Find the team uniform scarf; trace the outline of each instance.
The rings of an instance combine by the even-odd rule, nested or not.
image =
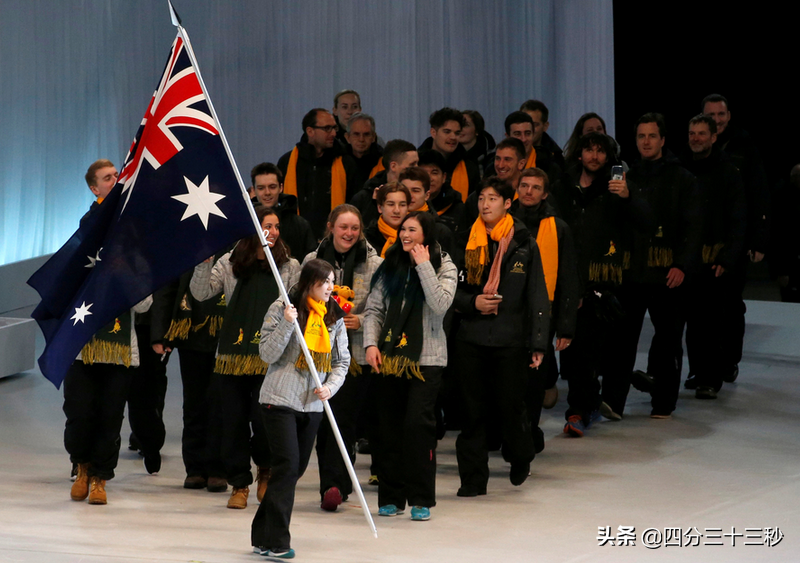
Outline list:
[[[381,258],[384,258],[387,250],[393,245],[396,240],[397,236],[397,230],[389,225],[388,225],[381,216],[378,220],[377,225],[380,232],[386,240],[380,254]]]
[[[217,332],[220,330],[226,309],[225,293],[202,302],[194,299],[189,290],[191,275],[185,275],[180,278],[177,294],[181,301],[174,303],[171,323],[163,340],[174,342],[188,340],[191,335],[207,335],[211,340],[215,339]]]
[[[87,365],[95,363],[121,365],[130,368],[132,359],[131,338],[131,311],[127,310],[93,335],[92,339],[81,349],[81,360]]]
[[[482,218],[478,217],[471,229],[465,253],[465,264],[467,271],[467,283],[474,285],[480,285],[485,267],[489,262],[487,228]],[[492,240],[499,243],[505,240],[506,249],[514,231],[514,224],[513,217],[507,213],[494,227],[491,232]],[[504,250],[501,244],[501,250],[495,258],[492,268],[497,264],[498,280],[500,264]]]
[[[423,330],[423,311],[424,295],[418,275],[415,268],[409,268],[404,272],[397,272],[407,278],[404,291],[391,296],[379,341],[382,362],[380,370],[383,375],[405,376],[409,379],[415,377],[425,382],[419,363],[422,350]]]
[[[324,318],[327,312],[327,308],[324,302],[315,300],[308,296],[306,304],[308,308],[308,318],[305,329],[304,338],[312,357],[318,373],[327,373],[331,371],[331,340]],[[304,352],[302,350],[294,365],[301,370],[309,370]]]
[[[259,353],[260,333],[264,318],[270,306],[277,298],[279,294],[278,286],[270,270],[263,270],[257,265],[251,274],[243,279],[239,279],[226,309],[223,321],[215,367],[215,372],[226,375],[244,375],[265,374],[268,366],[261,358]]]
[[[340,156],[334,159],[331,169],[331,209],[345,203],[347,182],[346,173],[343,163],[343,158]],[[284,182],[284,193],[297,197],[297,173],[296,171],[299,151],[296,145],[291,153]]]
[[[557,282],[558,264],[559,259],[558,252],[558,238],[555,217],[545,217],[540,223],[536,239],[539,248],[549,300],[554,302],[555,291]]]
[[[370,180],[372,178],[379,173],[385,170],[385,168],[381,157],[378,162],[372,169],[369,175]]]
[[[469,191],[469,180],[467,172],[467,168],[464,160],[461,160],[456,166],[452,173],[450,186],[462,195],[462,201],[466,201]]]

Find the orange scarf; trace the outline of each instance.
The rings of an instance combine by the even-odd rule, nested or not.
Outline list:
[[[469,178],[468,178],[466,165],[463,159],[455,168],[452,174],[450,183],[452,188],[462,194],[462,201],[466,201],[469,194]]]
[[[467,271],[467,282],[477,286],[481,281],[484,268],[488,261],[488,243],[487,228],[482,218],[478,217],[471,229],[465,253],[465,263]],[[512,215],[507,214],[499,221],[491,231],[490,235],[493,241],[498,242],[510,235],[513,236],[514,221]],[[497,261],[497,255],[494,260]]]
[[[536,167],[536,152],[535,148],[531,147],[531,152],[527,159],[525,169],[534,168]]]
[[[429,207],[428,206],[427,201],[426,201],[421,208],[416,211],[424,212],[428,212],[429,211]]]
[[[558,241],[555,217],[548,217],[540,222],[538,233],[536,239],[540,254],[549,300],[554,302],[554,296],[556,287],[558,267]]]
[[[331,209],[345,203],[346,194],[347,180],[342,158],[341,156],[334,159],[331,169]],[[296,170],[299,152],[296,146],[291,153],[284,182],[284,193],[290,195],[297,196],[297,177]],[[298,214],[300,213],[298,205]]]
[[[381,234],[385,237],[386,241],[380,254],[381,258],[384,258],[386,252],[391,245],[396,241],[397,235],[397,230],[389,225],[384,221],[382,217],[379,217],[377,225]]]
[[[453,204],[452,203],[440,210],[437,210],[437,215],[440,216],[441,216],[448,211]]]
[[[372,169],[369,176],[370,179],[385,169],[383,162],[381,157],[378,162]]]

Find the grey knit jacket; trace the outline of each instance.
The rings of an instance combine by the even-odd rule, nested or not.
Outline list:
[[[370,291],[371,280],[374,273],[383,261],[372,246],[366,243],[367,256],[365,261],[355,267],[353,274],[353,290],[355,294],[353,301],[354,308],[350,312],[358,317],[361,327],[356,330],[348,330],[348,338],[350,342],[350,348],[354,361],[360,365],[366,365],[366,357],[363,342],[364,311],[366,306],[366,301]],[[344,272],[343,269],[334,267],[335,283],[341,285]],[[317,250],[306,255],[302,265],[317,257]]]
[[[302,349],[294,329],[294,324],[287,321],[284,316],[285,302],[280,297],[270,307],[264,319],[259,347],[260,356],[269,366],[260,391],[259,403],[287,407],[299,412],[321,412],[323,408],[322,403],[314,393],[315,385],[310,370],[300,370],[294,366]],[[336,393],[344,382],[350,364],[347,331],[341,318],[332,325],[327,327],[331,338],[331,372],[319,374],[321,382],[330,389],[332,395]]]
[[[447,341],[443,326],[443,319],[453,301],[457,285],[457,268],[446,253],[442,253],[442,262],[438,272],[435,271],[430,261],[415,266],[425,297],[423,308],[423,344],[420,359],[420,366],[446,366],[448,361],[447,352]],[[363,324],[363,344],[365,349],[370,346],[379,346],[378,342],[389,304],[383,295],[383,284],[382,279],[374,285],[367,299]]]

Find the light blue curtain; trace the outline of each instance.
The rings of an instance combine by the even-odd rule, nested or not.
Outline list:
[[[244,178],[258,161],[275,161],[300,138],[302,114],[313,107],[331,108],[334,93],[349,87],[361,92],[363,109],[374,116],[382,139],[403,138],[419,144],[428,134],[428,115],[444,105],[481,111],[492,134],[500,139],[504,117],[528,98],[542,99],[550,109],[550,134],[563,145],[579,115],[596,110],[614,127],[612,0],[396,0],[388,3],[371,0],[236,0],[174,0],[192,41],[201,71]],[[0,0],[0,238],[0,265],[53,252],[69,237],[93,199],[82,178],[88,165],[97,158],[109,158],[120,166],[162,71],[175,32],[164,0]]]

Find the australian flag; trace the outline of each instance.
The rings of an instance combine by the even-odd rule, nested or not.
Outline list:
[[[98,330],[153,292],[232,242],[256,232],[247,200],[221,139],[220,126],[214,118],[180,32],[174,42],[163,74],[121,170],[117,184],[101,204],[95,206],[82,221],[79,229],[51,259],[27,281],[43,298],[32,315],[44,333],[47,346],[38,361],[43,374],[59,388],[70,365],[84,346]]]

